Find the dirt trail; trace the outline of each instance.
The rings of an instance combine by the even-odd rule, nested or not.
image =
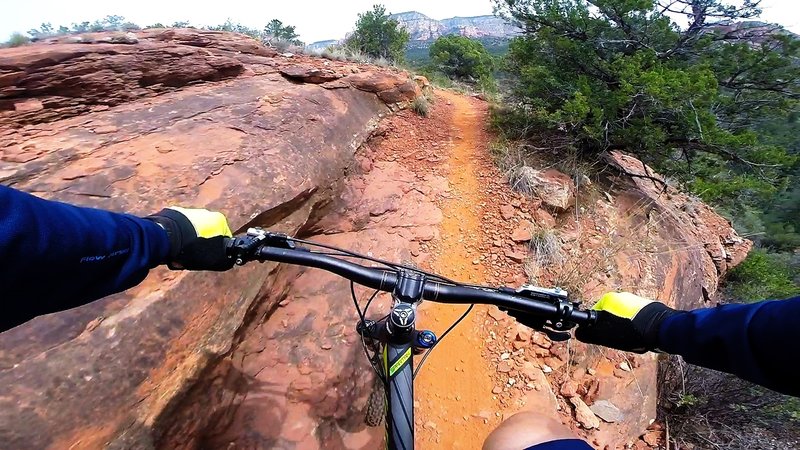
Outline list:
[[[423,426],[416,429],[419,448],[477,449],[499,420],[495,413],[498,403],[493,399],[489,363],[482,355],[485,337],[483,322],[486,308],[477,305],[472,313],[450,333],[428,360],[415,384],[416,396],[419,402],[417,416]],[[455,280],[479,283],[486,282],[484,266],[475,263],[478,257],[476,250],[480,243],[482,211],[486,204],[486,199],[481,189],[479,174],[481,163],[487,163],[479,155],[486,151],[488,136],[485,130],[486,110],[481,110],[467,97],[440,91],[438,101],[447,101],[453,104],[453,139],[447,176],[452,192],[452,197],[442,205],[444,215],[437,255],[431,263],[431,269],[435,272]],[[420,327],[429,327],[440,332],[456,320],[465,310],[464,306],[425,303]]]

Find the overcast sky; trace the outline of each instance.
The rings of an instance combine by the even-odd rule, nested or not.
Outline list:
[[[0,40],[4,40],[14,31],[24,32],[45,22],[50,22],[55,26],[94,20],[109,15],[120,15],[132,22],[144,26],[158,22],[168,24],[177,21],[189,21],[195,25],[214,25],[222,23],[227,19],[255,28],[261,29],[270,19],[277,18],[287,24],[296,26],[301,40],[309,43],[320,40],[341,38],[351,30],[359,12],[364,12],[381,0],[307,0],[297,1],[253,0],[226,1],[212,0],[139,0],[125,1],[91,0],[2,0],[2,13],[0,17]],[[492,13],[492,2],[488,0],[384,0],[388,11],[393,13],[415,10],[436,19],[441,19],[456,16],[472,16]],[[763,20],[782,24],[796,33],[800,33],[800,0],[763,0]]]

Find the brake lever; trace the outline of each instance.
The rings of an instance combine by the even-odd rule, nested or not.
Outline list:
[[[515,318],[522,324],[532,329],[543,332],[554,342],[562,342],[571,338],[570,330],[577,325],[574,323],[565,321],[559,318],[555,323],[551,319],[531,317],[520,311],[510,310],[506,308],[499,308],[503,311]],[[524,296],[535,300],[546,301],[558,307],[560,317],[566,317],[578,304],[569,301],[567,292],[558,288],[550,289],[528,285],[524,285],[518,289],[514,289],[505,287],[498,289],[502,292],[506,292]]]
[[[544,328],[540,330],[546,335],[547,335],[550,340],[554,342],[563,342],[569,340],[571,337],[571,333],[567,332],[561,332],[549,329],[550,328]]]

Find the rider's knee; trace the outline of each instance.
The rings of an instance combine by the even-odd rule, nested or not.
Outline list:
[[[568,428],[553,418],[532,412],[520,412],[502,422],[486,439],[483,446],[483,450],[520,450],[542,443],[560,439],[572,439],[577,438]]]

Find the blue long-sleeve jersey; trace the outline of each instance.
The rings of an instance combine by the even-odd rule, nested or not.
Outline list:
[[[800,397],[800,384],[795,369],[798,352],[794,346],[800,342],[800,296],[785,300],[760,302],[749,304],[731,304],[685,312],[669,317],[663,322],[659,331],[659,348],[666,352],[683,356],[686,361],[698,365],[735,374],[740,377],[782,393]]]
[[[143,280],[149,269],[165,261],[169,252],[169,242],[165,231],[151,221],[132,216],[45,200],[0,185],[0,332],[39,315],[71,308],[131,287]],[[691,363],[731,373],[781,392],[800,396],[799,384],[793,381],[794,371],[787,367],[786,349],[800,342],[800,296],[788,300],[700,309],[672,316],[663,322],[659,336],[660,349],[681,356]]]
[[[0,185],[0,307],[0,332],[25,322],[38,315],[69,309],[126,289],[142,282],[150,269],[166,261],[170,249],[166,232],[154,222],[133,216],[46,200]]]

